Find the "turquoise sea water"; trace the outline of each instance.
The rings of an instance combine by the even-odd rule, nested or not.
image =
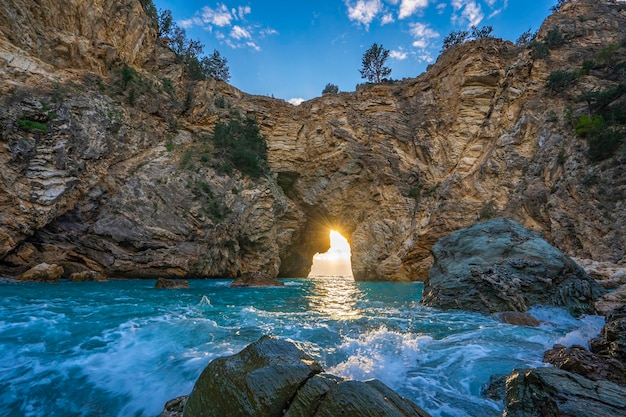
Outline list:
[[[506,325],[483,315],[461,312],[445,312],[420,306],[422,283],[357,283],[342,278],[288,279],[284,288],[229,288],[229,280],[190,280],[191,289],[156,290],[153,281],[139,280],[60,284],[0,283],[0,416],[87,416],[157,416],[167,400],[190,392],[196,379],[211,359],[235,353],[265,334],[296,342],[317,359],[331,373],[362,380],[376,377],[435,416],[495,416],[501,414],[502,404],[480,398],[480,390],[491,374],[506,373],[517,367],[542,366],[542,353],[555,343],[584,344],[599,332],[604,320],[598,317],[586,317],[576,320],[560,309],[533,309],[534,316],[551,323],[535,328]]]

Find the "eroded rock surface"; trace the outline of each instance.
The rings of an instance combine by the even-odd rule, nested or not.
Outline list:
[[[59,282],[60,279],[64,272],[63,267],[53,264],[42,263],[30,269],[22,274],[16,278],[17,281],[40,282]]]
[[[620,385],[626,386],[626,370],[623,364],[618,360],[610,357],[598,355],[593,353],[581,346],[577,346],[567,347],[557,345],[544,353],[544,362],[551,364],[560,369],[578,374],[594,381],[605,380],[613,382]]]
[[[593,352],[616,359],[626,366],[626,304],[608,313],[606,319],[606,323],[601,332],[598,338],[593,339],[590,343],[590,347]]]
[[[626,414],[626,387],[607,381],[593,381],[576,374],[555,368],[519,369],[506,379],[505,415],[509,417],[536,417],[543,416],[582,417],[592,416],[599,417],[613,417]]]
[[[437,242],[432,249],[434,263],[425,282],[422,301],[424,305],[445,309],[458,309],[488,313],[511,311],[523,312],[535,305],[549,305],[565,307],[574,315],[595,313],[595,300],[607,291],[590,277],[570,258],[548,243],[538,234],[511,220],[499,218],[476,224],[455,232]]]
[[[439,238],[479,220],[502,214],[544,234],[547,240],[566,253],[594,261],[626,264],[625,173],[622,153],[597,165],[588,161],[586,140],[576,135],[571,120],[588,112],[587,103],[567,98],[619,85],[620,79],[602,79],[593,71],[581,77],[568,94],[552,94],[545,82],[553,71],[579,71],[584,59],[595,59],[606,45],[620,45],[626,34],[626,16],[619,2],[584,0],[569,3],[542,25],[536,39],[542,41],[556,28],[568,42],[539,59],[530,50],[499,39],[482,39],[454,47],[442,54],[424,75],[392,83],[361,86],[355,92],[325,95],[295,107],[281,100],[249,95],[214,79],[188,83],[172,52],[158,36],[140,1],[43,1],[5,0],[0,5],[0,274],[14,276],[41,262],[61,264],[69,274],[87,269],[101,271],[108,277],[236,277],[240,271],[262,271],[273,277],[302,277],[308,274],[313,254],[327,250],[329,228],[340,230],[352,246],[352,268],[356,280],[424,280],[432,262],[429,249]],[[253,180],[238,172],[224,173],[214,155],[202,160],[199,150],[217,122],[234,116],[255,117],[267,142],[271,175]]]

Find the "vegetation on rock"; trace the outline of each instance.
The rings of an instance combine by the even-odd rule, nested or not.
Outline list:
[[[339,87],[336,85],[329,83],[325,86],[325,87],[322,92],[322,95],[329,94],[337,94],[339,91]]]
[[[476,26],[471,26],[470,31],[460,30],[454,30],[451,32],[444,38],[442,48],[442,52],[446,50],[455,45],[461,44],[467,41],[481,39],[490,38],[492,37],[493,27],[491,26],[484,26],[480,28]]]
[[[269,168],[267,162],[267,145],[255,120],[251,118],[247,118],[242,121],[238,117],[234,117],[225,122],[220,121],[216,124],[213,134],[213,142],[217,153],[230,164],[243,173],[253,178],[258,178],[262,175],[268,172]]]
[[[385,63],[389,57],[390,51],[386,49],[381,45],[374,43],[364,54],[362,58],[362,66],[360,70],[361,78],[367,79],[370,82],[380,83],[391,74],[391,68],[385,66]]]

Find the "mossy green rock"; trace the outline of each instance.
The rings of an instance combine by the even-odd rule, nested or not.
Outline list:
[[[606,291],[570,258],[551,245],[538,234],[509,219],[497,218],[459,230],[439,240],[431,249],[435,261],[424,284],[423,305],[445,309],[459,309],[489,313],[509,311],[525,311],[535,305],[547,305],[564,307],[576,316],[595,313],[594,301]]]

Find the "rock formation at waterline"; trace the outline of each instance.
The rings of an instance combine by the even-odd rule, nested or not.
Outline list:
[[[542,57],[531,49],[496,39],[484,39],[449,48],[422,76],[388,84],[361,86],[353,93],[330,94],[295,106],[267,97],[251,96],[215,79],[192,83],[156,31],[138,0],[49,1],[5,0],[0,6],[0,274],[16,275],[41,262],[60,264],[68,274],[91,269],[110,277],[235,277],[242,272],[259,271],[275,276],[305,276],[309,271],[312,255],[328,248],[328,228],[338,229],[351,243],[354,276],[359,280],[422,280],[431,266],[430,248],[440,237],[497,213],[543,233],[548,241],[570,256],[625,264],[626,236],[625,171],[623,152],[593,163],[587,156],[587,140],[576,135],[571,122],[587,111],[588,104],[575,98],[586,92],[610,89],[624,82],[624,74],[610,70],[598,56],[610,44],[612,64],[625,61],[626,7],[610,0],[568,2],[541,27],[536,38],[544,47],[555,29],[566,42],[549,47]],[[267,142],[270,175],[255,179],[224,167],[208,140],[216,123],[236,116],[256,119]],[[585,60],[595,60],[597,65],[560,93],[545,87],[551,71],[578,71]]]
[[[416,417],[429,417],[428,413],[410,401],[400,396],[381,382],[373,379],[365,382],[349,380],[323,373],[321,365],[310,356],[291,343],[266,336],[248,346],[236,355],[214,359],[202,372],[184,405],[183,417],[259,416],[274,417],[284,416],[317,417],[331,417],[340,414],[347,417],[375,416]],[[180,410],[180,399],[176,404]]]
[[[595,313],[595,300],[607,292],[571,259],[552,246],[536,233],[511,220],[499,218],[481,222],[455,232],[443,238],[432,247],[434,263],[425,282],[422,301],[425,305],[445,309],[457,309],[489,313],[513,311],[523,312],[536,305],[550,305],[563,307],[576,316]]]

